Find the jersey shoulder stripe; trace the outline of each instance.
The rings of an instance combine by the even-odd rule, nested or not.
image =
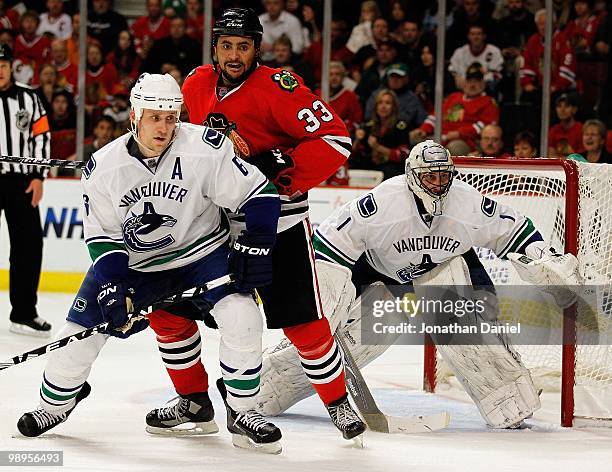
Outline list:
[[[313,246],[317,255],[326,260],[337,263],[349,268],[352,268],[356,262],[356,259],[351,258],[338,248],[320,233],[316,230],[313,239]]]
[[[278,198],[278,194],[276,188],[272,183],[266,179],[255,187],[240,204],[237,209],[237,212],[240,212],[243,206],[249,201],[255,198],[264,198],[269,197]]]
[[[506,258],[508,253],[518,252],[520,248],[538,232],[530,218],[526,217],[522,224],[518,228],[511,237],[506,245],[498,255],[501,258]]]

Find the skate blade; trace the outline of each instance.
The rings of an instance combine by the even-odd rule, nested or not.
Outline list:
[[[232,434],[232,442],[235,447],[245,449],[253,450],[257,452],[269,454],[280,454],[282,451],[282,447],[280,441],[277,441],[269,443],[256,443],[247,437],[243,435],[237,434]]]
[[[40,338],[47,338],[51,337],[51,330],[47,331],[41,331],[35,330],[27,326],[16,323],[11,322],[9,326],[9,331],[15,334],[23,335]]]
[[[166,428],[155,427],[147,425],[146,427],[146,431],[151,434],[180,437],[181,436],[200,436],[213,434],[219,432],[218,426],[214,420],[207,422],[186,423],[182,425]]]

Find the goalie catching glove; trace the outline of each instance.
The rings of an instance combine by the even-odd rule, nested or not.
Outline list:
[[[270,181],[274,183],[282,194],[291,195],[293,192],[291,188],[292,184],[292,178],[290,174],[295,167],[292,157],[284,153],[278,149],[272,149],[248,158],[248,162],[257,167]]]
[[[577,299],[576,289],[583,284],[578,268],[578,260],[571,252],[560,256],[552,249],[543,253],[539,259],[534,259],[526,255],[515,253],[511,253],[507,256],[523,280],[537,286],[543,291],[553,296],[558,305],[562,308],[566,308],[572,305]]]
[[[230,270],[234,277],[235,285],[236,289],[240,292],[248,292],[255,288],[265,286],[272,283],[272,250],[275,240],[275,234],[271,236],[263,235],[250,235],[247,233],[243,233],[236,239],[232,245],[232,250],[229,257],[229,262]]]
[[[147,318],[143,316],[129,316],[133,311],[133,305],[130,296],[134,294],[133,288],[127,288],[123,282],[114,282],[110,281],[101,285],[97,300],[103,315],[104,320],[109,323],[105,333],[120,338],[126,338],[149,327],[149,322]]]

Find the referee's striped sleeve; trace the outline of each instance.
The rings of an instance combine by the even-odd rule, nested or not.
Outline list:
[[[50,130],[47,115],[38,96],[33,91],[31,94],[32,101],[33,113],[30,129],[31,151],[32,157],[43,159],[50,159]],[[34,167],[31,172],[38,174],[43,178],[47,176],[48,172],[46,168]]]

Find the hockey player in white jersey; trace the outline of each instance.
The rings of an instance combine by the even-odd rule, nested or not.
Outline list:
[[[383,182],[369,193],[344,205],[327,218],[315,231],[314,244],[318,261],[324,293],[321,297],[329,303],[330,324],[350,340],[360,337],[359,299],[352,304],[351,316],[347,315],[353,296],[364,285],[377,281],[393,284],[414,284],[416,290],[425,278],[439,285],[472,285],[480,287],[493,285],[474,253],[473,247],[489,247],[498,257],[511,259],[523,279],[540,286],[578,285],[577,260],[572,254],[559,255],[545,243],[530,219],[511,208],[482,195],[467,183],[453,180],[454,166],[449,152],[442,145],[426,140],[414,147],[406,161],[406,173]],[[501,428],[515,427],[539,407],[539,399],[528,370],[522,365],[519,355],[501,338],[498,346],[471,346],[469,353],[460,346],[438,346],[443,355],[479,408],[488,426]],[[299,374],[299,367],[294,367],[296,357],[290,344],[284,341],[264,356],[259,410],[268,414],[278,414],[312,393]],[[385,351],[388,346],[362,346],[354,342],[348,344],[358,364],[363,366]],[[572,303],[572,294],[568,289],[555,293],[556,298],[564,307]],[[462,254],[469,261],[470,269],[464,261]],[[467,356],[471,362],[461,363]]]
[[[133,306],[146,306],[166,295],[184,291],[232,273],[235,282],[209,290],[193,301],[209,308],[220,329],[219,357],[224,380],[233,384],[227,390],[228,426],[236,446],[260,449],[265,452],[280,452],[280,430],[254,411],[261,365],[263,321],[257,306],[248,290],[272,282],[271,248],[275,242],[280,205],[276,189],[259,170],[235,157],[232,142],[213,129],[178,122],[183,97],[179,87],[171,75],[143,74],[131,91],[131,131],[93,154],[83,173],[84,229],[87,246],[93,262],[68,314],[67,321],[58,336],[63,337],[106,321],[111,324],[107,335],[99,334],[50,353],[43,377],[39,408],[23,415],[18,422],[18,428],[25,436],[37,436],[65,421],[77,403],[89,394],[90,386],[86,381],[93,363],[110,335],[125,338],[147,327],[147,319],[128,323],[128,316]],[[218,432],[211,401],[206,392],[180,398],[178,403],[159,412],[160,429],[180,415],[187,415],[202,433]],[[238,237],[231,251],[228,246],[229,224],[223,208],[244,212],[247,230]],[[199,353],[200,345],[189,348]]]

